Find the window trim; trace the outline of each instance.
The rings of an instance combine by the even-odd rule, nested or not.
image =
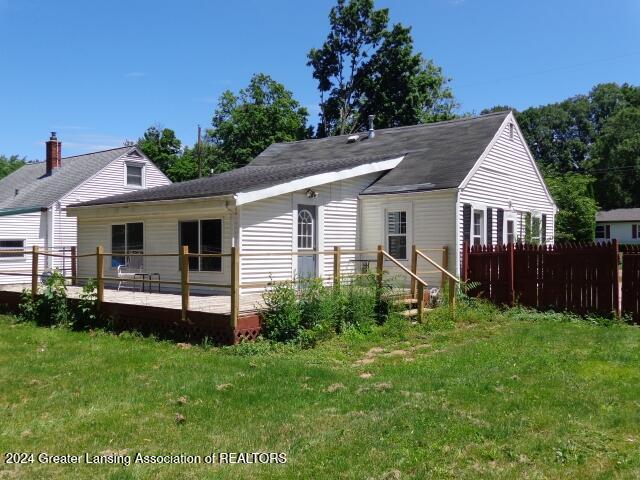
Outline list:
[[[27,262],[27,256],[24,252],[21,256],[9,256],[5,257],[0,255],[0,262],[15,262],[22,263]],[[26,245],[27,241],[26,238],[0,238],[0,241],[13,241],[17,242],[21,241],[23,246],[22,245],[22,250],[26,250]],[[1,249],[0,252],[1,254]]]
[[[146,163],[141,161],[129,160],[124,161],[123,183],[126,188],[135,189],[142,189],[146,188]],[[129,166],[133,167],[137,167],[141,168],[141,185],[128,184],[128,174],[127,170]]]
[[[471,222],[470,229],[470,240],[471,246],[475,245],[475,240],[476,236],[475,231],[475,216],[476,212],[480,212],[482,215],[480,222],[480,241],[479,245],[486,245],[486,207],[480,207],[472,205],[471,217],[470,222]]]
[[[409,258],[410,218],[410,208],[404,204],[384,209],[384,242],[386,251],[390,253],[389,240],[390,236],[399,237],[405,236],[405,258],[399,258],[393,257],[397,260],[402,261],[407,261]],[[400,233],[396,234],[389,233],[389,213],[405,213],[405,234]]]
[[[611,238],[611,224],[609,223],[602,223],[600,224],[596,224],[596,225],[594,233],[594,240],[610,240]],[[599,226],[603,227],[604,231],[604,237],[598,237],[597,234],[597,230]]]
[[[198,240],[198,254],[202,249],[201,223],[204,221],[215,220],[220,220],[220,253],[224,253],[224,219],[221,217],[214,217],[210,218],[203,218],[178,220],[178,248],[182,248],[181,235],[181,223],[197,222],[198,226],[198,232],[197,236]],[[189,268],[189,273],[225,273],[224,262],[224,257],[220,257],[220,270],[202,270],[202,257],[198,257],[198,269],[193,269]],[[182,267],[179,259],[179,272]],[[189,252],[193,254],[197,252]]]
[[[117,270],[117,265],[115,268],[113,265],[113,258],[116,256],[122,256],[120,255],[113,255],[113,226],[125,225],[125,251],[124,256],[126,256],[128,252],[127,247],[127,231],[126,224],[142,224],[143,240],[143,254],[146,250],[146,225],[144,221],[140,220],[141,221],[129,221],[113,223],[110,224],[109,237],[110,246],[111,260],[108,264],[110,269],[114,271]],[[146,257],[142,257],[142,268],[144,268],[145,258]]]

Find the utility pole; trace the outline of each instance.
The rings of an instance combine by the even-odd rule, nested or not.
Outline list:
[[[201,127],[202,126],[198,125],[198,129],[197,148],[197,154],[198,174],[198,178],[202,178],[202,168],[201,147]]]

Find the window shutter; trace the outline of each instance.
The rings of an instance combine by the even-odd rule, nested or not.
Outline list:
[[[486,221],[486,244],[488,245],[492,245],[493,243],[493,209],[491,208],[487,208]]]
[[[470,232],[471,220],[471,204],[463,204],[463,240],[471,244]]]
[[[632,227],[632,237],[633,239],[637,239],[638,237],[638,226],[637,224],[633,224]]]
[[[503,230],[504,218],[504,210],[499,208],[498,210],[497,208],[497,215],[496,236],[496,240],[497,244],[503,244],[504,242]]]
[[[544,244],[543,245],[547,243],[547,216],[546,214],[542,214],[541,223],[542,223],[541,228],[541,244]]]

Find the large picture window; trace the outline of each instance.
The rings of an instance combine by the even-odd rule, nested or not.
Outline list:
[[[389,211],[387,214],[387,246],[390,255],[397,259],[407,259],[407,211]]]
[[[222,253],[222,219],[211,219],[209,220],[203,220],[183,221],[179,223],[180,241],[181,246],[187,245],[190,253],[212,254]],[[189,271],[205,271],[220,272],[222,269],[222,261],[221,257],[189,257]]]
[[[8,240],[0,240],[0,259],[13,258],[24,258],[24,253],[9,253],[9,251],[14,250],[24,250],[25,246],[25,240],[18,240],[10,239]]]
[[[112,267],[116,267],[127,264],[127,255],[131,253],[144,253],[144,245],[143,222],[137,222],[135,223],[129,223],[112,225],[111,236]]]

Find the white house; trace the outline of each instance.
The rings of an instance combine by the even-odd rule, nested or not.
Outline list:
[[[121,193],[141,191],[146,188],[170,184],[170,180],[134,145],[70,157],[62,158],[62,145],[53,131],[50,140],[46,142],[46,162],[29,163],[0,180],[0,273],[0,284],[19,283],[28,283],[30,278],[6,273],[31,273],[31,256],[13,253],[2,253],[12,250],[31,249],[35,244],[42,249],[59,249],[76,245],[77,218],[66,215],[68,205]],[[69,270],[70,260],[43,256],[41,268],[54,267]]]
[[[332,275],[332,256],[289,255],[291,251],[327,251],[338,245],[344,249],[375,250],[379,244],[408,266],[411,244],[423,248],[449,246],[449,269],[458,271],[461,247],[464,239],[478,245],[521,240],[527,235],[543,243],[553,243],[556,208],[511,112],[498,113],[424,125],[384,129],[351,136],[339,136],[271,145],[246,167],[210,177],[91,201],[73,206],[69,211],[79,219],[78,252],[94,252],[97,245],[126,256],[127,250],[137,248],[139,233],[131,241],[127,232],[142,232],[145,253],[176,253],[181,245],[187,245],[192,253],[228,252],[232,244],[238,247],[241,253],[282,252],[281,256],[240,256],[240,282],[244,284],[289,279],[296,275]],[[191,258],[191,279],[196,282],[229,283],[229,259]],[[163,280],[179,280],[178,259],[166,257],[145,257],[144,271],[160,273]],[[366,255],[342,255],[343,269],[353,269]],[[80,261],[79,275],[95,275],[95,261]],[[120,259],[107,263],[106,275],[113,276]],[[439,285],[440,274],[426,275],[428,284]]]
[[[607,241],[615,239],[621,244],[640,244],[640,208],[626,208],[624,209],[617,209],[605,211],[600,211],[596,213],[596,222],[595,237],[596,241]]]

